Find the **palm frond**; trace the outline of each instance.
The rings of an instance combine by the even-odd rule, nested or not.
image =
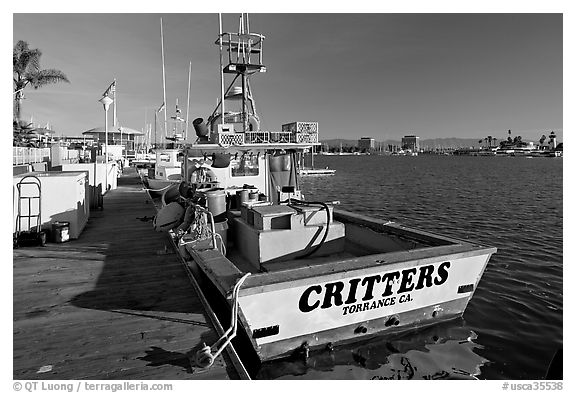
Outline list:
[[[22,119],[23,120],[13,120],[13,128],[15,132],[27,132],[33,129],[33,123],[27,121]]]
[[[46,70],[41,70],[34,74],[33,78],[32,78],[31,82],[34,88],[38,88],[47,85],[61,82],[65,82],[70,83],[66,75],[62,71],[54,69],[44,69]]]
[[[69,82],[67,77],[61,70],[52,69],[40,70],[40,59],[42,52],[38,49],[30,49],[29,44],[25,41],[19,40],[13,48],[13,70],[14,92],[14,118],[19,121],[23,96],[23,89],[30,84],[36,89],[45,85],[61,82]]]
[[[34,72],[40,70],[40,58],[42,54],[39,49],[30,49],[27,42],[23,41],[18,41],[13,50],[13,71],[21,75],[25,74],[27,72]]]

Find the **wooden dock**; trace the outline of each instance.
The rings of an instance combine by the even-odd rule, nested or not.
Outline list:
[[[87,225],[79,239],[59,244],[47,242],[46,247],[24,247],[13,250],[13,379],[152,379],[183,380],[196,379],[219,380],[240,378],[226,355],[218,357],[210,369],[199,369],[191,360],[203,343],[214,344],[218,336],[167,235],[153,230],[151,221],[156,212],[146,192],[142,190],[139,178],[133,173],[120,179],[118,188],[109,192],[104,199],[104,210],[92,211]]]

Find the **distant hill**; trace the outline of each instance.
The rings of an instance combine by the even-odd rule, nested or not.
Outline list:
[[[438,138],[434,139],[430,139],[420,140],[420,148],[429,148],[433,149],[442,147],[446,148],[475,147],[479,147],[478,139],[472,138]],[[340,139],[330,139],[319,141],[324,145],[328,145],[329,148],[339,148],[341,143],[343,148],[350,147],[356,147],[358,144],[358,140]],[[401,146],[401,140],[384,140],[384,141],[375,141],[377,149],[381,144],[385,149],[388,145]]]

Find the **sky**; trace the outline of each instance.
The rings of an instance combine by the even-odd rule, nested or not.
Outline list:
[[[422,139],[455,137],[462,138],[507,137],[507,130],[526,139],[538,140],[543,133],[555,131],[562,141],[563,121],[563,15],[559,13],[533,14],[470,14],[332,13],[250,13],[250,30],[266,35],[263,54],[267,72],[254,75],[250,80],[263,130],[280,130],[283,124],[298,121],[318,121],[321,139],[373,137],[377,140],[400,139],[403,135],[416,134]],[[163,20],[168,116],[174,115],[176,98],[185,117],[189,61],[192,67],[189,121],[197,117],[207,118],[214,109],[219,95],[218,15],[214,13],[123,14],[31,14],[13,13],[13,45],[21,39],[42,51],[41,67],[62,70],[72,83],[50,85],[37,90],[26,89],[22,117],[43,126],[48,122],[58,135],[80,135],[83,131],[104,125],[104,112],[98,100],[111,82],[117,80],[117,112],[120,125],[139,130],[153,123],[154,110],[163,103],[160,20]],[[238,31],[238,14],[223,14],[224,31]]]

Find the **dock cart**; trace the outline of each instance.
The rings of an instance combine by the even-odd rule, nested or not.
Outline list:
[[[17,196],[17,205],[18,213],[16,219],[16,229],[13,239],[13,245],[15,249],[21,245],[36,245],[45,246],[47,235],[45,231],[41,229],[41,201],[42,193],[40,180],[35,176],[25,176],[16,184]],[[23,221],[27,223],[26,229],[23,229]],[[35,225],[32,224],[35,219]]]

